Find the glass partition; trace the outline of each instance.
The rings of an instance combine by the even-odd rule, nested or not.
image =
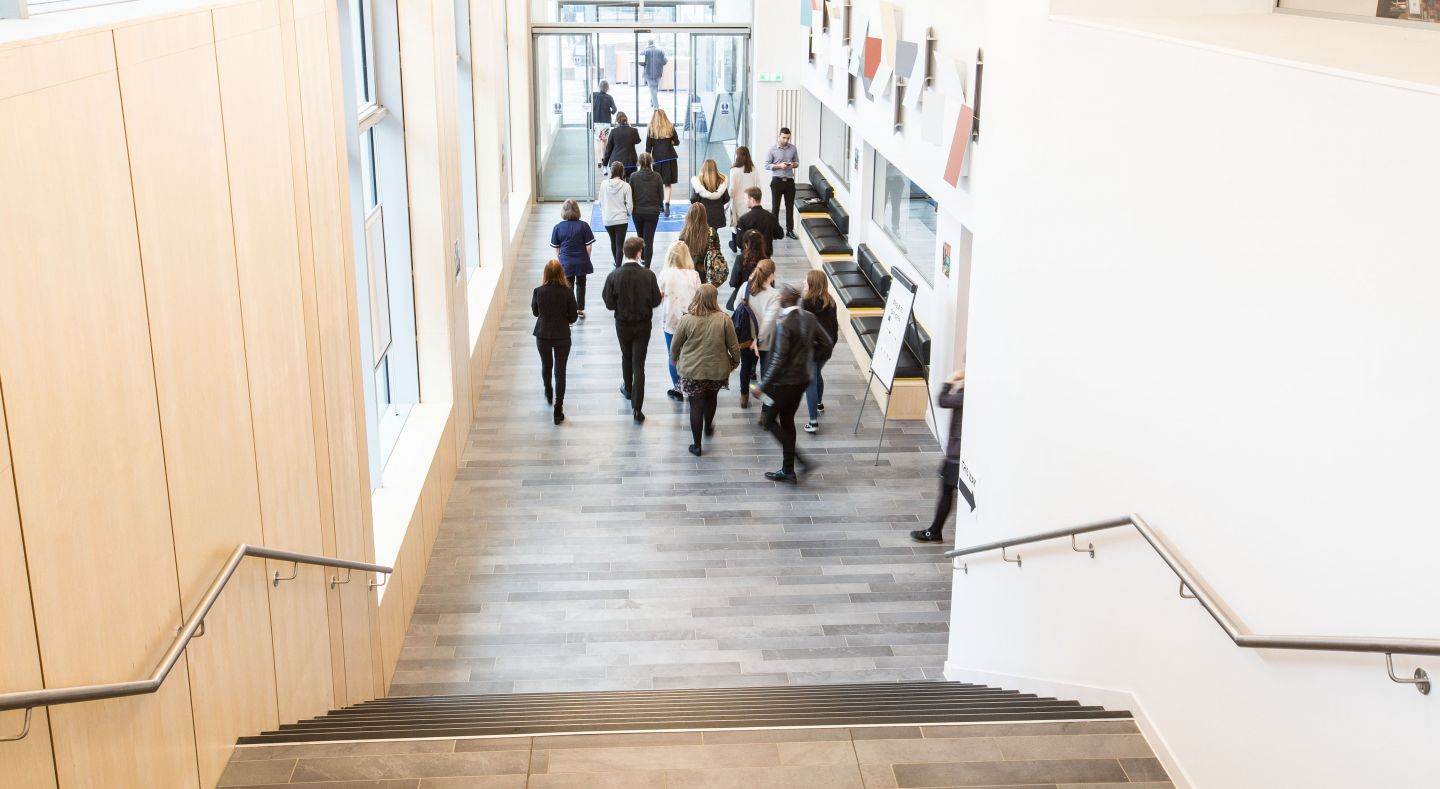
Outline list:
[[[847,124],[822,104],[820,110],[820,159],[841,182],[848,188],[850,183],[851,132]]]
[[[537,23],[612,23],[641,22],[695,24],[750,22],[753,16],[753,0],[531,0],[533,21]]]
[[[911,264],[911,269],[928,283],[933,285],[936,243],[937,204],[930,196],[899,169],[876,152],[873,159],[873,185],[870,213],[873,220],[897,246]]]

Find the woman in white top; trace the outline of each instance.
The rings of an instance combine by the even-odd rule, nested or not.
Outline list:
[[[658,283],[662,296],[662,314],[663,328],[667,349],[667,359],[673,336],[680,319],[691,304],[701,283],[699,273],[695,270],[690,249],[684,241],[677,241],[670,247],[666,260],[666,265],[658,277]],[[679,373],[672,359],[668,366],[673,385],[666,395],[675,401],[683,401],[683,395],[680,391]]]
[[[751,378],[763,376],[774,336],[775,324],[779,313],[778,292],[774,286],[776,270],[773,260],[763,258],[756,266],[751,278],[742,289],[739,298],[741,302],[746,303],[754,318],[752,327],[754,340],[752,347],[742,350],[742,361],[740,369],[741,387],[741,408],[748,408],[749,402],[748,392]],[[756,375],[756,360],[760,363],[760,375]]]
[[[728,182],[732,198],[727,207],[728,226],[734,227],[747,209],[744,196],[749,187],[763,188],[761,178],[761,171],[753,162],[749,149],[743,145],[736,149],[734,165],[731,170]]]
[[[608,233],[615,267],[620,266],[623,260],[623,245],[634,207],[632,189],[625,179],[625,168],[623,164],[616,162],[611,165],[611,177],[600,186],[599,199],[603,223]]]

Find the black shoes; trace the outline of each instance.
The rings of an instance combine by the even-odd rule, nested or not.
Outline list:
[[[924,530],[911,531],[910,536],[913,540],[923,543],[938,543],[943,541],[943,536],[941,532],[935,532],[928,529]]]
[[[631,400],[631,395],[630,391],[628,387],[622,384],[619,390],[623,398],[627,400]]]
[[[639,409],[633,410],[633,418],[636,423],[643,423],[645,420],[645,415]]]
[[[713,424],[708,424],[704,426],[704,436],[710,437],[714,435],[715,429]]]
[[[797,235],[791,230],[786,232],[786,238],[793,240],[798,240]]]
[[[691,444],[688,448],[688,451],[693,455],[698,457],[702,455],[702,450],[700,446]]]
[[[554,395],[553,390],[547,389],[545,393],[545,398],[548,405],[553,405],[554,401]]]
[[[798,477],[795,473],[782,471],[766,472],[764,476],[768,480],[776,482],[787,482],[793,484],[798,484]]]
[[[683,402],[684,398],[683,394],[679,391],[675,389],[671,389],[667,391],[667,395],[669,398],[678,402]]]
[[[554,410],[554,425],[560,425],[565,419],[565,417],[561,406],[557,405]]]

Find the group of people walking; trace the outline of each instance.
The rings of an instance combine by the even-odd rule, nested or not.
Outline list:
[[[747,148],[740,147],[728,178],[708,159],[692,182],[692,204],[679,238],[670,246],[659,276],[651,270],[655,229],[662,214],[667,214],[677,167],[657,168],[652,151],[672,154],[678,139],[661,110],[645,153],[636,155],[634,168],[624,164],[624,150],[638,144],[638,131],[617,149],[614,136],[605,154],[611,170],[598,199],[615,266],[603,288],[603,301],[614,314],[622,371],[621,395],[628,401],[636,424],[644,422],[645,366],[656,308],[662,310],[660,320],[667,350],[671,400],[689,403],[690,453],[702,457],[705,437],[713,436],[720,392],[729,388],[730,375],[740,370],[739,407],[748,409],[752,398],[761,402],[759,425],[772,433],[781,445],[781,469],[766,474],[767,479],[795,483],[813,465],[797,452],[797,413],[802,398],[809,408],[803,430],[816,433],[824,408],[824,369],[838,338],[837,308],[823,272],[808,270],[802,287],[777,283],[773,244],[793,234],[794,173],[799,164],[787,128],[767,154],[763,167],[771,171],[772,210],[763,209],[759,175]],[[555,425],[562,424],[571,326],[585,317],[585,279],[595,271],[591,259],[595,236],[575,200],[568,200],[550,238],[557,257],[547,263],[531,303],[547,403],[553,405]],[[909,533],[917,542],[940,542],[958,494],[974,509],[974,498],[960,480],[959,457],[965,374],[958,370],[943,384],[938,405],[955,410],[940,473],[940,494],[931,526]],[[721,252],[718,228],[733,227],[730,249],[738,253],[732,267]],[[723,310],[719,303],[718,288],[727,282],[732,290]],[[782,198],[786,204],[786,228],[776,219]],[[638,235],[626,236],[632,221]]]

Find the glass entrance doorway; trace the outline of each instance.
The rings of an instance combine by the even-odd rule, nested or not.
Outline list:
[[[746,144],[749,123],[748,31],[606,26],[597,28],[534,32],[535,144],[539,201],[594,200],[605,171],[600,167],[604,151],[603,135],[622,112],[642,136],[641,151],[655,110],[663,110],[675,126],[680,142],[672,203],[689,201],[689,182],[706,159],[714,158],[721,172],[728,174],[737,147]],[[616,118],[594,111],[596,96],[607,92],[616,107]]]

